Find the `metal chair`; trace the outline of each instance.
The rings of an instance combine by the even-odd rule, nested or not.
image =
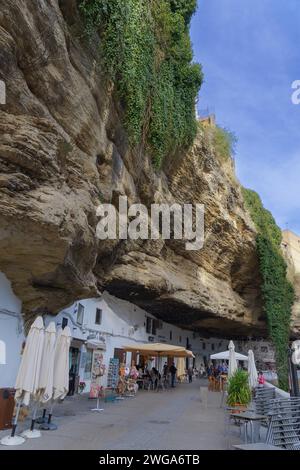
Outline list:
[[[300,397],[292,397],[287,399],[277,399],[272,401],[271,420],[267,435],[267,443],[289,450],[300,450]]]
[[[275,388],[257,387],[254,392],[255,394],[254,400],[255,408],[257,414],[266,415],[272,410],[272,402],[276,397],[276,392]]]
[[[221,408],[225,405],[226,405],[226,401],[228,396],[228,384],[229,383],[225,382],[223,384],[221,395],[220,409]]]
[[[274,399],[270,400],[268,414],[270,418],[265,446],[266,450],[269,447],[279,448],[283,450],[300,450],[300,398],[295,397],[284,399]],[[250,445],[234,446],[235,448],[245,450],[254,450],[258,448],[262,449],[263,445],[262,443],[258,443],[257,445],[253,444]]]

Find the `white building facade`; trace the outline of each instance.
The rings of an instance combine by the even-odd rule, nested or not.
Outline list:
[[[70,351],[70,371],[74,381],[72,386],[75,392],[78,390],[80,382],[85,383],[85,392],[89,392],[93,381],[92,372],[96,360],[100,358],[106,369],[104,374],[101,378],[101,385],[105,386],[109,385],[110,377],[109,363],[113,359],[117,359],[128,366],[140,362],[139,356],[133,353],[126,353],[123,348],[127,345],[143,342],[161,342],[186,347],[192,350],[195,356],[193,365],[197,368],[202,364],[206,365],[210,363],[210,355],[228,349],[228,339],[212,338],[204,338],[198,333],[183,329],[157,319],[151,314],[131,303],[117,298],[105,292],[100,298],[86,299],[78,301],[55,316],[44,315],[45,327],[53,320],[58,330],[67,325],[71,328],[72,340]],[[21,311],[21,302],[13,292],[10,283],[3,273],[0,273],[0,388],[9,388],[14,386],[21,356],[22,345],[25,340],[23,322]],[[255,358],[265,362],[273,362],[274,354],[273,349],[267,341],[253,342],[236,341],[236,348],[237,352],[247,353],[251,347],[254,351]],[[153,365],[158,365],[154,360]]]
[[[22,346],[25,339],[24,333],[23,322],[21,312],[21,302],[14,294],[10,283],[4,274],[0,271],[0,388],[14,388],[16,377],[20,361]]]
[[[57,328],[68,325],[71,329],[73,337],[70,353],[70,362],[77,377],[77,382],[75,386],[76,391],[80,382],[86,383],[85,391],[89,391],[92,378],[92,365],[94,351],[101,352],[106,371],[100,381],[103,386],[108,386],[109,363],[111,358],[116,358],[130,367],[133,361],[139,363],[139,358],[133,353],[126,353],[123,348],[127,345],[143,342],[162,342],[190,348],[195,355],[194,366],[196,367],[209,362],[210,354],[227,349],[229,340],[224,340],[211,338],[205,339],[189,330],[185,330],[159,320],[139,307],[126,301],[116,298],[105,292],[100,298],[80,300],[61,312],[55,317],[48,316],[44,319],[46,325],[51,321],[55,321]]]

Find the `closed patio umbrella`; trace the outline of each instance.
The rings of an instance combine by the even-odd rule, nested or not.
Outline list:
[[[29,404],[31,397],[36,397],[39,389],[39,384],[41,363],[44,341],[44,325],[42,317],[37,317],[31,327],[28,335],[16,381],[15,387],[16,391],[15,395],[15,399],[27,406]]]
[[[66,326],[63,330],[61,329],[58,331],[56,340],[54,356],[53,390],[52,402],[47,422],[41,423],[40,429],[47,430],[53,430],[57,429],[57,426],[51,422],[54,404],[55,401],[61,399],[65,398],[69,390],[69,351],[71,340],[71,331],[69,326]]]
[[[48,326],[45,331],[44,347],[41,366],[40,381],[39,387],[40,391],[39,401],[44,404],[48,402],[52,398],[53,392],[54,361],[56,341],[56,330],[54,322],[50,322]]]
[[[67,395],[69,388],[69,351],[71,340],[71,329],[67,326],[59,333],[55,349],[54,364],[53,389],[53,400],[63,399]]]
[[[40,316],[36,318],[31,327],[27,338],[20,365],[16,381],[15,390],[16,388],[15,399],[18,405],[17,410],[12,429],[11,435],[6,437],[1,440],[1,444],[6,445],[18,445],[24,442],[23,438],[15,435],[20,408],[21,404],[28,405],[31,398],[35,399],[38,395],[39,389],[40,370],[43,350],[44,338],[44,325],[42,317]]]
[[[56,338],[56,334],[55,323],[51,322],[45,331],[44,340],[44,344],[42,356],[40,372],[39,379],[38,395],[36,397],[36,405],[33,412],[32,420],[30,429],[23,432],[22,435],[23,437],[32,438],[36,438],[41,436],[40,431],[34,429],[36,418],[36,414],[40,403],[45,403],[52,398],[53,390],[53,374],[54,358]]]
[[[179,357],[177,360],[177,377],[182,379],[185,375],[185,358]]]
[[[249,349],[248,354],[248,376],[249,384],[250,388],[254,388],[257,386],[258,380],[258,375],[255,363],[253,351]]]
[[[234,375],[234,374],[237,369],[237,362],[235,354],[235,347],[233,341],[230,341],[229,346],[229,359],[228,372],[228,376],[229,378]]]
[[[43,352],[41,367],[40,380],[40,389],[39,402],[45,406],[52,399],[53,391],[54,360],[56,341],[56,330],[54,322],[50,322],[48,326],[45,331],[44,347]],[[36,422],[42,424],[46,421],[46,410],[44,407],[43,416],[37,419]]]
[[[53,390],[51,407],[49,413],[47,422],[43,421],[39,429],[48,430],[53,430],[57,429],[57,426],[51,422],[54,404],[55,400],[63,399],[67,395],[69,388],[69,351],[71,340],[71,331],[68,325],[64,329],[60,329],[57,333],[54,355],[53,376]],[[44,420],[45,411],[42,418],[40,421]]]

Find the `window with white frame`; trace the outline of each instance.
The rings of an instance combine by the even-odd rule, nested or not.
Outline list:
[[[78,303],[77,318],[77,323],[80,325],[84,324],[83,323],[84,310],[84,306],[80,303]]]
[[[157,328],[159,328],[159,320],[147,316],[146,319],[146,333],[154,335],[158,334],[157,333]]]
[[[100,325],[102,322],[102,309],[98,308],[96,308],[95,323],[96,325]]]
[[[150,317],[146,317],[146,333],[151,334],[152,334],[152,318]]]

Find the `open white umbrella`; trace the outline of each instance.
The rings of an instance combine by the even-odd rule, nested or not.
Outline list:
[[[234,375],[234,374],[237,369],[237,363],[235,353],[235,347],[233,341],[230,341],[229,346],[229,359],[228,372],[228,376],[229,378]]]
[[[210,355],[210,359],[215,360],[229,360],[230,351],[228,350],[226,350],[226,351],[213,354]],[[235,351],[235,357],[237,361],[248,361],[248,356],[246,356],[242,354]]]
[[[248,354],[248,374],[249,386],[252,388],[256,387],[258,382],[258,375],[255,363],[253,351],[249,349]]]
[[[16,381],[15,388],[16,389],[15,396],[18,406],[12,429],[11,435],[6,437],[1,440],[1,444],[6,445],[17,445],[24,442],[23,438],[15,435],[20,408],[21,404],[28,405],[31,399],[38,397],[40,372],[44,340],[44,325],[42,317],[38,316],[35,320],[32,325],[28,334],[19,369]]]

